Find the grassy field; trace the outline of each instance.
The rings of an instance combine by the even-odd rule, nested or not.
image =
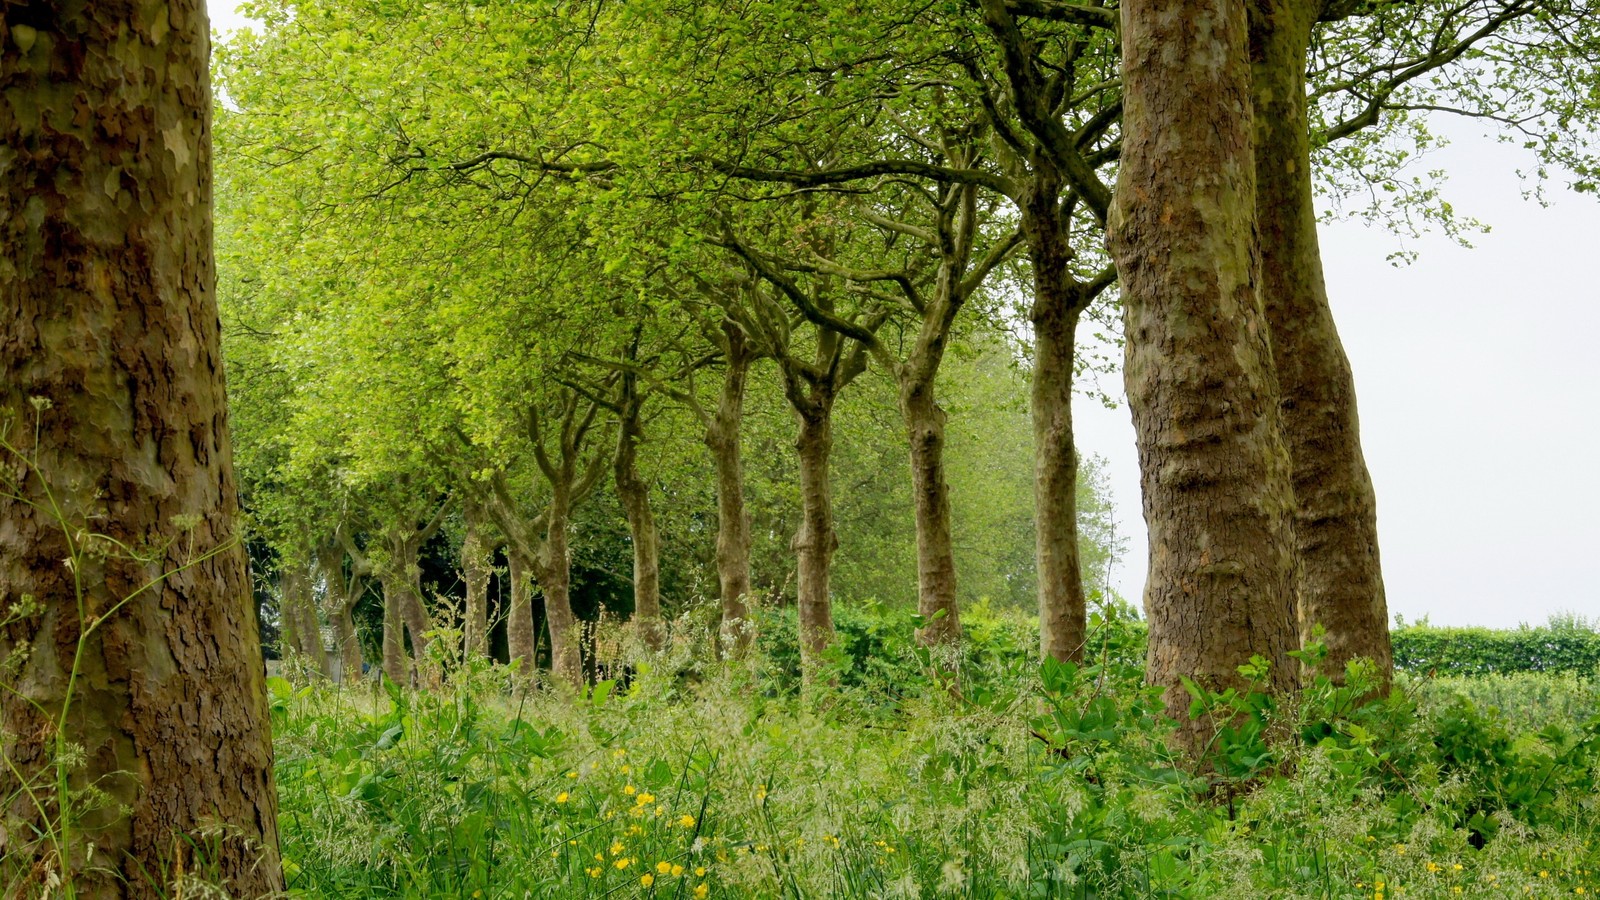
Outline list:
[[[1362,705],[1352,691],[1320,681],[1287,702],[1256,695],[1205,698],[1225,724],[1205,776],[1170,756],[1163,739],[1167,725],[1132,659],[1106,641],[1093,665],[1036,667],[1021,654],[972,652],[960,661],[960,691],[919,675],[938,668],[901,645],[879,648],[879,675],[864,679],[848,658],[830,686],[800,691],[784,660],[766,652],[732,666],[697,662],[685,643],[649,664],[638,664],[627,687],[607,681],[581,699],[543,688],[524,692],[504,670],[458,669],[434,692],[272,684],[283,846],[291,889],[305,896],[575,897],[1230,897],[1383,898],[1582,896],[1600,890],[1600,696],[1594,678],[1547,674],[1401,681],[1388,700]]]

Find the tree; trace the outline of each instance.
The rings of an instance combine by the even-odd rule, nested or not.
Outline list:
[[[1126,323],[1125,378],[1138,441],[1144,511],[1150,534],[1150,572],[1145,595],[1150,639],[1147,679],[1165,688],[1166,707],[1180,719],[1179,742],[1194,753],[1207,745],[1210,723],[1186,717],[1185,677],[1210,690],[1241,685],[1238,664],[1255,654],[1267,659],[1271,688],[1287,689],[1298,681],[1288,653],[1295,648],[1293,494],[1288,454],[1281,438],[1278,383],[1258,283],[1256,184],[1246,12],[1242,1],[1217,5],[1184,0],[1133,0],[1123,8],[1124,109],[1122,166],[1107,239],[1121,275]]]
[[[234,895],[258,896],[282,890],[263,669],[240,538],[214,293],[206,17],[199,3],[178,0],[153,16],[126,3],[10,5],[0,23],[0,103],[8,112],[0,127],[9,162],[0,200],[0,306],[0,406],[6,450],[0,476],[0,601],[13,610],[0,633],[6,691],[0,707],[5,757],[0,857],[42,882],[57,875],[86,897],[165,896],[167,876],[199,868],[190,856],[204,856]]]

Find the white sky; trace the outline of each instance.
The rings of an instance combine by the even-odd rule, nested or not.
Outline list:
[[[1440,124],[1456,142],[1430,160],[1452,176],[1445,193],[1459,211],[1494,226],[1467,250],[1440,236],[1406,242],[1422,259],[1406,268],[1393,268],[1385,258],[1402,245],[1394,235],[1348,222],[1324,228],[1321,241],[1333,308],[1357,381],[1364,446],[1377,492],[1381,549],[1390,610],[1411,621],[1427,615],[1434,624],[1502,626],[1541,622],[1558,610],[1600,617],[1600,293],[1600,198],[1551,189],[1549,209],[1523,199],[1515,170],[1528,164],[1526,153],[1496,143],[1473,128]],[[1142,596],[1147,551],[1139,503],[1137,460],[1128,412],[1084,400],[1074,409],[1081,451],[1106,458],[1119,519],[1131,546],[1113,578],[1118,589],[1136,604]],[[247,24],[226,2],[210,4],[214,28],[223,32]]]

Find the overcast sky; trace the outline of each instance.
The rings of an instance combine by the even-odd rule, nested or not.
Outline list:
[[[1493,226],[1467,250],[1440,236],[1404,242],[1421,259],[1400,269],[1386,260],[1402,243],[1390,233],[1344,222],[1323,228],[1322,248],[1335,317],[1355,371],[1365,451],[1377,492],[1381,550],[1390,611],[1411,621],[1426,616],[1435,624],[1505,626],[1542,622],[1559,610],[1600,617],[1600,337],[1600,199],[1552,187],[1547,209],[1524,199],[1515,171],[1529,161],[1524,153],[1483,137],[1477,127],[1440,123],[1455,142],[1430,160],[1452,176],[1445,193],[1458,211]],[[1074,410],[1081,451],[1104,456],[1129,552],[1113,576],[1118,589],[1137,604],[1142,596],[1147,553],[1139,496],[1134,436],[1126,406],[1110,410],[1085,399]],[[223,31],[245,24],[228,2],[211,3],[213,26]]]
[[[1454,142],[1430,161],[1451,174],[1445,192],[1458,211],[1493,226],[1467,250],[1440,236],[1404,242],[1422,255],[1415,264],[1397,269],[1385,259],[1403,244],[1389,232],[1346,222],[1324,227],[1320,236],[1334,315],[1356,375],[1363,444],[1377,493],[1381,552],[1390,612],[1439,624],[1502,626],[1541,623],[1557,611],[1600,617],[1600,361],[1600,199],[1558,188],[1548,191],[1549,208],[1524,200],[1516,169],[1529,163],[1527,155],[1482,136],[1475,126],[1441,123]],[[1106,458],[1130,550],[1114,578],[1119,590],[1136,602],[1142,597],[1147,551],[1138,498],[1137,460],[1128,409],[1107,410],[1087,400],[1074,407],[1081,448]]]

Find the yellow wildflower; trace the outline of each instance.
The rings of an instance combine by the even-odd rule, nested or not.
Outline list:
[[[621,842],[614,842],[609,849],[612,856],[616,856],[621,854],[625,848]]]
[[[646,873],[640,877],[641,886],[647,888],[651,887],[655,879],[653,875]]]
[[[585,870],[589,877],[594,878],[598,878],[603,871],[601,867],[597,866],[588,868]]]
[[[636,797],[635,802],[638,805],[646,805],[654,802],[655,798],[653,794],[646,792],[645,793],[641,793]]]
[[[673,877],[680,877],[683,873],[685,869],[681,864],[673,864],[670,869],[670,875]]]
[[[704,877],[707,871],[706,867],[702,866],[695,867],[694,873],[696,877]]]
[[[704,900],[708,894],[708,887],[705,883],[701,883],[693,890],[693,897],[697,900]]]
[[[559,804],[566,804],[570,798],[568,792],[562,791],[555,797],[555,802]]]
[[[670,863],[666,861],[659,861],[656,865],[656,871],[660,874],[665,875],[670,873],[672,867]]]
[[[628,857],[623,857],[616,860],[614,864],[615,868],[621,870],[629,867],[632,861]]]
[[[692,828],[696,823],[695,818],[691,815],[685,814],[678,819],[678,824],[684,828]]]
[[[634,796],[637,792],[636,788],[630,784],[627,784],[623,789],[623,793],[629,796]]]

